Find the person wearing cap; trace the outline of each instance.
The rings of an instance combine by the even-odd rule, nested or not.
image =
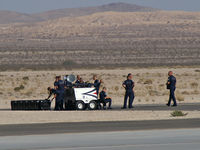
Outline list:
[[[165,105],[170,106],[171,105],[171,101],[172,99],[174,104],[171,106],[176,107],[177,105],[176,98],[175,97],[176,83],[176,79],[173,75],[173,73],[174,72],[170,71],[168,73],[169,78],[168,76],[167,87],[170,91],[169,100],[167,104]]]
[[[129,97],[129,103],[128,105],[129,109],[133,108],[133,104],[132,106],[134,99],[134,83],[132,79],[133,77],[131,73],[129,73],[127,77],[127,80],[124,81],[122,85],[125,89],[125,93],[124,102],[122,109],[126,109],[127,107],[127,101]]]

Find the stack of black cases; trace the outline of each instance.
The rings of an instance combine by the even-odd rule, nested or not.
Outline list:
[[[17,101],[11,101],[11,109],[14,110],[50,110],[51,108],[51,101],[49,100],[21,100]]]

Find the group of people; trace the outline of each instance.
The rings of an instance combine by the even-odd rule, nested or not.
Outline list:
[[[127,80],[124,81],[122,85],[125,89],[126,90],[124,100],[124,104],[122,108],[122,109],[126,109],[127,107],[127,99],[129,98],[128,108],[133,108],[133,103],[135,95],[134,94],[134,87],[135,85],[132,79],[133,77],[131,73],[129,75],[128,73]],[[168,103],[165,105],[170,106],[171,106],[171,100],[173,100],[173,104],[172,107],[176,107],[177,105],[176,99],[175,97],[176,83],[176,79],[174,75],[173,77],[173,73],[174,72],[170,71],[168,73],[168,79],[166,84],[167,88],[170,92],[169,99]]]
[[[56,101],[55,106],[55,110],[63,110],[64,100],[64,93],[66,88],[68,84],[67,81],[63,81],[61,78],[61,76],[57,76],[54,83],[54,88],[48,87],[49,95],[48,100],[53,94],[54,96],[52,100],[51,100],[52,102],[54,98]],[[127,101],[128,103],[128,108],[131,109],[133,108],[133,102],[135,97],[134,90],[135,84],[133,80],[133,76],[130,72],[127,76],[127,78],[122,84],[123,88],[124,86],[125,92],[124,101],[122,109],[127,109]],[[98,80],[96,75],[93,76],[94,83],[89,85],[90,87],[93,86],[96,90],[97,94],[97,98],[99,96],[100,99],[99,99],[103,104],[103,109],[106,109],[106,105],[108,102],[108,106],[107,109],[112,109],[111,104],[112,106],[112,100],[111,98],[107,96],[107,88],[105,87],[103,87],[101,92],[99,94],[100,87],[103,82],[103,80]],[[170,106],[171,104],[171,100],[173,100],[174,104],[171,106],[177,106],[176,98],[175,97],[176,83],[176,79],[173,75],[173,73],[174,72],[170,71],[168,73],[168,80],[166,84],[168,89],[170,90],[170,94],[168,103],[165,105]],[[84,82],[82,78],[78,75],[74,86],[78,88],[83,87],[88,87],[88,83]],[[128,100],[129,98],[129,102]]]
[[[94,83],[93,84],[84,82],[83,80],[84,79],[79,76],[81,75],[77,75],[77,79],[74,84],[74,85],[68,81],[66,79],[65,81],[61,79],[61,76],[56,76],[54,84],[54,88],[50,87],[47,89],[49,93],[49,95],[47,99],[50,99],[52,96],[53,94],[53,98],[51,100],[52,102],[55,98],[55,110],[63,110],[64,102],[64,96],[66,88],[69,88],[67,87],[72,86],[76,88],[91,87],[93,86],[96,90],[97,96],[100,95],[100,100],[103,104],[103,108],[106,109],[106,103],[109,103],[109,105],[108,109],[111,109],[111,105],[112,101],[111,98],[107,97],[106,88],[107,87],[103,87],[103,90],[102,90],[99,95],[99,91],[101,84],[102,82],[103,84],[103,80],[98,80],[96,75],[93,76]]]

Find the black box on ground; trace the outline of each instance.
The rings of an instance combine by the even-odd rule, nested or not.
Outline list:
[[[49,100],[21,100],[17,101],[11,101],[11,110],[51,110],[51,101]]]

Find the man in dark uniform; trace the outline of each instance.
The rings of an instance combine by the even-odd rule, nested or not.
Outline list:
[[[55,109],[53,110],[63,110],[63,92],[57,89],[57,90],[54,89],[50,87],[49,86],[47,90],[49,91],[49,95],[47,99],[48,99],[53,95],[55,96],[51,99],[51,103],[54,99],[56,100],[55,103]]]
[[[61,79],[61,75],[60,77],[59,75],[57,84],[58,86],[58,90],[64,91],[65,89],[64,81]]]
[[[173,106],[174,107],[178,106],[177,105],[176,98],[175,97],[175,93],[174,93],[176,89],[176,78],[173,76],[173,72],[171,71],[169,71],[168,76],[169,76],[168,79],[167,86],[170,91],[169,100],[167,104],[167,106],[170,106],[171,104],[171,99],[172,99],[174,103]]]
[[[106,103],[109,103],[108,109],[113,109],[111,107],[112,103],[112,99],[109,97],[107,97],[106,89],[107,91],[106,87],[103,87],[103,89],[100,93],[100,101],[103,102],[103,106],[104,104],[103,108],[106,109]]]
[[[49,93],[49,95],[47,99],[48,101],[50,99],[53,94],[55,94],[56,90],[50,87],[47,88],[47,89]]]
[[[133,108],[132,103],[133,105],[134,95],[134,89],[133,91],[134,86],[134,82],[132,80],[133,77],[132,74],[128,74],[127,78],[128,79],[124,81],[122,85],[125,89],[126,90],[124,100],[124,104],[122,108],[122,109],[126,109],[127,107],[127,100],[129,97],[129,104],[128,106],[130,109]]]
[[[57,89],[55,92],[54,97],[56,101],[55,109],[56,111],[61,110],[63,110],[64,94],[63,91]]]
[[[81,79],[80,75],[77,75],[77,79],[75,83],[76,84],[80,84]]]
[[[101,79],[100,81],[98,80],[96,75],[94,75],[93,78],[94,82],[94,86],[97,92],[97,96],[98,96],[101,83],[103,83],[103,81]]]
[[[59,101],[59,104],[61,100],[62,104],[63,105],[64,105],[64,98],[65,88],[65,84],[63,80],[62,81],[61,76],[59,76],[58,79],[56,92],[58,96],[56,99],[56,101]],[[63,106],[61,107],[63,110]]]
[[[56,76],[54,84],[54,89],[57,89],[58,87],[59,76]]]
[[[84,82],[83,78],[80,78],[80,83],[78,84],[77,85],[78,88],[81,88],[86,87],[86,83]]]

